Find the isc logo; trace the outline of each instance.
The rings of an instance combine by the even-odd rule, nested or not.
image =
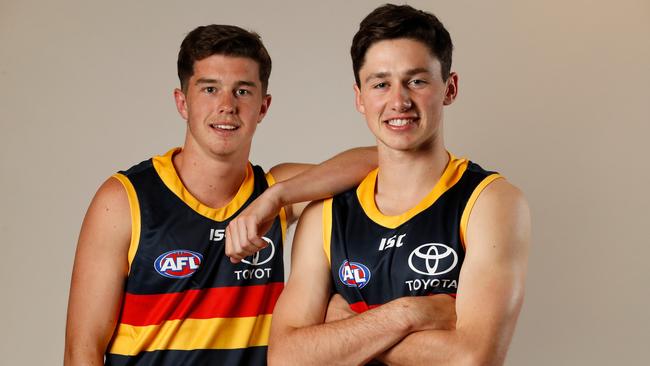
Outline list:
[[[403,240],[406,235],[407,234],[403,234],[399,236],[395,235],[389,238],[382,238],[379,248],[379,252],[392,247],[401,247],[403,244]]]
[[[371,273],[369,269],[364,265],[360,263],[354,262],[350,262],[345,260],[342,264],[339,270],[339,278],[343,284],[349,287],[355,287],[362,288],[366,286],[370,279]]]
[[[184,278],[193,275],[199,267],[202,261],[202,255],[199,253],[187,250],[172,250],[161,255],[154,261],[154,267],[157,272],[163,276],[170,278]]]
[[[216,229],[212,228],[210,231],[210,241],[220,242],[225,236],[225,229]]]

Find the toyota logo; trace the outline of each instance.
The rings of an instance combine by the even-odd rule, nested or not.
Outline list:
[[[243,263],[249,264],[253,266],[259,266],[264,264],[270,261],[274,256],[275,252],[275,248],[273,243],[270,239],[266,237],[261,238],[266,241],[269,245],[265,248],[242,260]]]
[[[410,268],[417,273],[431,276],[444,274],[449,272],[454,269],[458,261],[458,255],[452,248],[446,245],[438,243],[426,243],[416,248],[410,255],[408,260]]]

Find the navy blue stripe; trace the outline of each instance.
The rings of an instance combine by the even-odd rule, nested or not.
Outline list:
[[[117,365],[121,366],[132,365],[136,365],[140,366],[145,365],[168,366],[191,365],[221,365],[225,366],[250,365],[266,365],[267,346],[253,347],[245,349],[219,350],[198,350],[184,351],[172,350],[144,352],[134,356],[127,356],[111,354],[106,355],[105,365]]]

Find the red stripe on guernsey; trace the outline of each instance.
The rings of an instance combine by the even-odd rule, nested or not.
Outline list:
[[[179,293],[157,294],[125,294],[123,310],[120,319],[120,323],[136,326],[158,325],[167,320],[182,319],[205,319],[216,318],[249,317],[272,313],[276,302],[284,286],[283,282],[262,285],[235,287],[226,287],[195,290],[189,290]]]
[[[364,301],[360,301],[360,302],[353,303],[348,306],[355,312],[358,313],[362,313],[368,310],[381,306],[381,304],[369,305],[365,302]],[[457,296],[456,292],[455,293],[447,294],[455,299]],[[428,296],[432,296],[436,294],[432,294]]]
[[[352,310],[357,313],[362,313],[370,309],[380,306],[381,304],[372,305],[368,305],[365,301],[361,301],[349,305],[351,309]]]

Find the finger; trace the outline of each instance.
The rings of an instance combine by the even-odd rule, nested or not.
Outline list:
[[[237,230],[238,234],[238,246],[236,254],[242,258],[242,259],[255,253],[259,249],[252,244],[248,242],[247,228],[246,224],[243,220],[239,220],[235,228],[232,228]]]
[[[238,263],[248,255],[242,246],[242,242],[245,237],[242,237],[239,228],[241,220],[236,220],[230,223],[230,231],[232,238],[232,252],[230,258],[232,263]]]
[[[261,250],[267,247],[268,243],[264,240],[261,237],[258,233],[258,229],[257,220],[251,217],[251,219],[246,222],[247,241],[255,247],[255,251]],[[249,248],[252,249],[254,248]]]
[[[225,253],[229,258],[232,252],[232,241],[230,233],[230,226],[229,224],[226,228],[225,233]]]
[[[237,238],[237,231],[233,230],[232,225],[229,224],[226,229],[226,241],[230,240],[230,246],[226,248],[226,254],[230,259],[231,263],[235,264],[240,262],[241,258],[237,254],[238,239]]]

